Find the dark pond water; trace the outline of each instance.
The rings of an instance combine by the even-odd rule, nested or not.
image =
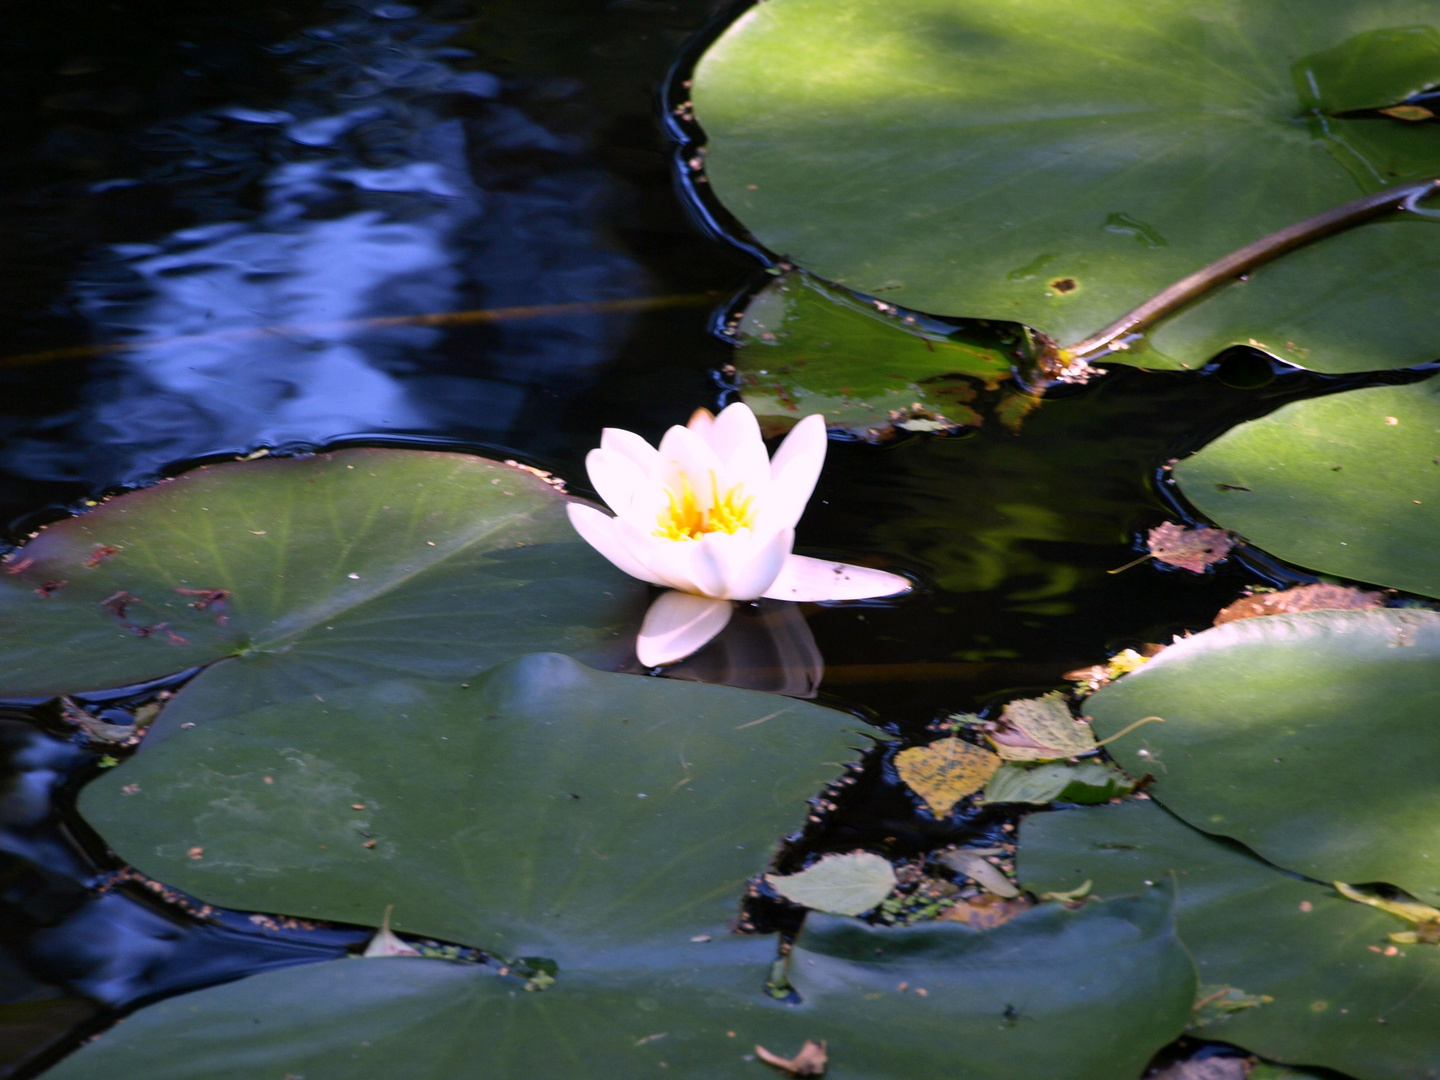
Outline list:
[[[4,39],[0,297],[0,520],[10,541],[82,500],[217,456],[349,441],[441,444],[518,457],[559,471],[583,492],[583,455],[607,425],[655,436],[722,395],[715,376],[731,351],[712,331],[716,313],[765,278],[755,255],[716,236],[676,180],[661,88],[670,65],[720,13],[714,0],[497,0],[488,3],[146,2],[84,4],[63,0],[13,11]],[[987,427],[965,438],[831,446],[829,464],[799,535],[799,550],[898,565],[923,583],[917,600],[811,611],[808,625],[825,666],[818,696],[903,735],[946,714],[1061,685],[1064,671],[1204,625],[1248,584],[1309,578],[1242,557],[1203,577],[1145,565],[1115,576],[1143,530],[1177,513],[1158,470],[1227,426],[1341,382],[1270,370],[1238,355],[1200,376],[1124,371],[1047,401],[1017,435]],[[119,1012],[163,996],[271,967],[332,957],[369,936],[365,928],[260,927],[242,912],[195,919],[179,904],[119,877],[102,844],[66,808],[98,760],[74,741],[52,705],[18,702],[0,712],[0,1075],[31,1075]],[[878,756],[839,812],[804,843],[812,849],[866,842],[903,854],[948,840],[915,822]],[[676,674],[764,683],[766,660],[748,652],[739,618],[721,659],[698,657]]]

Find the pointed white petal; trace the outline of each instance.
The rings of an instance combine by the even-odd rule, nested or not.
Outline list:
[[[678,495],[682,489],[680,478],[682,474],[686,477],[697,502],[702,509],[707,509],[713,504],[712,491],[712,477],[718,480],[722,470],[718,457],[702,437],[684,427],[674,426],[665,433],[660,446],[660,477],[665,486]]]
[[[867,599],[901,594],[913,588],[911,582],[902,576],[874,569],[791,554],[787,559],[777,578],[763,594],[766,598],[812,602]]]
[[[709,442],[711,438],[711,433],[716,417],[708,408],[697,408],[693,413],[685,426]]]
[[[747,601],[759,598],[778,576],[793,546],[794,530],[785,529],[769,536],[758,536],[745,529],[733,535],[721,533],[709,534],[700,540],[698,560],[712,568],[722,582],[720,595],[732,600]]]
[[[770,462],[756,417],[747,405],[737,402],[724,409],[716,420],[708,441],[716,453],[724,469],[724,478],[730,484],[745,483],[745,496],[762,497],[769,485]]]
[[[655,476],[658,472],[659,455],[658,451],[638,435],[623,429],[607,428],[602,430],[601,448],[617,452],[629,458],[647,475]]]
[[[685,658],[711,641],[729,622],[733,609],[732,602],[707,598],[676,591],[661,593],[646,613],[637,641],[637,656],[644,666],[651,667],[675,662]]]
[[[619,569],[636,578],[656,585],[669,585],[668,581],[659,578],[631,548],[617,518],[609,517],[597,509],[577,502],[571,502],[565,507],[572,525],[584,540]]]
[[[631,516],[638,499],[642,505],[640,509],[653,515],[659,508],[654,506],[661,493],[659,484],[637,466],[632,459],[617,451],[600,448],[589,451],[584,462],[592,485],[605,503],[618,515]]]
[[[413,957],[421,955],[419,951],[406,943],[391,931],[389,921],[393,905],[386,908],[381,927],[370,941],[362,954],[362,958],[391,957],[404,956]]]
[[[772,475],[790,467],[793,462],[804,460],[817,476],[823,464],[827,446],[825,422],[822,414],[813,414],[804,418],[791,430],[773,456],[771,464]]]
[[[813,492],[824,462],[827,445],[825,424],[822,415],[812,414],[799,422],[776,451],[770,467],[771,483],[762,512],[768,527],[793,527],[798,521]]]

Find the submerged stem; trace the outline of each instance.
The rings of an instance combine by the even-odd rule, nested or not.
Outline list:
[[[1123,336],[1139,332],[1203,294],[1259,265],[1306,244],[1349,228],[1396,209],[1411,209],[1416,202],[1440,188],[1440,175],[1392,187],[1338,206],[1289,226],[1241,248],[1174,283],[1097,333],[1059,352],[1064,361],[1073,363],[1105,348]]]

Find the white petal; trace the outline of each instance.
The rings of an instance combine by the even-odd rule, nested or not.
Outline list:
[[[639,516],[652,516],[659,511],[658,500],[664,496],[660,485],[630,459],[618,451],[601,448],[589,451],[584,462],[592,485],[605,503],[618,515],[632,516],[638,503]]]
[[[677,591],[667,591],[656,598],[645,615],[636,645],[637,655],[643,666],[650,667],[676,662],[688,656],[708,643],[725,628],[733,612],[733,605],[729,601],[711,599]]]
[[[747,601],[759,598],[778,576],[793,546],[794,531],[786,528],[768,537],[755,535],[746,529],[734,534],[714,533],[701,538],[698,560],[713,568],[722,583],[720,595],[732,600]]]
[[[569,502],[566,507],[571,524],[587,543],[618,568],[629,575],[656,585],[666,585],[670,583],[656,576],[633,551],[617,519],[609,517],[597,509],[577,502]]]
[[[799,422],[776,451],[770,465],[771,487],[766,496],[764,512],[767,524],[773,527],[795,526],[813,492],[824,462],[827,445],[825,424],[821,414],[812,414]]]
[[[653,576],[654,583],[687,592],[700,593],[705,592],[695,580],[690,551],[685,550],[696,546],[694,542],[672,541],[656,537],[651,529],[642,524],[617,517],[613,528],[628,552]]]
[[[709,442],[711,441],[711,434],[716,417],[708,408],[697,408],[693,413],[685,426]]]
[[[406,943],[391,931],[389,921],[393,905],[386,908],[382,926],[373,937],[362,954],[363,958],[392,957],[415,957],[421,955],[419,951]]]
[[[704,510],[713,506],[712,477],[717,481],[722,471],[718,458],[707,442],[699,435],[684,427],[672,426],[663,437],[660,447],[660,477],[665,486],[678,495],[682,489],[680,479],[682,474],[686,477],[698,505]]]
[[[710,551],[703,546],[703,541],[674,541],[655,538],[654,545],[647,548],[646,561],[651,570],[666,579],[673,588],[715,599],[726,599],[725,564],[714,558]]]
[[[755,416],[747,405],[738,402],[729,406],[720,413],[707,440],[715,451],[724,469],[724,478],[730,484],[745,483],[745,496],[762,497],[769,486],[770,460]]]
[[[766,598],[812,602],[867,599],[901,594],[913,588],[911,582],[902,576],[874,569],[791,554],[787,559],[776,580],[763,594]]]
[[[795,461],[807,461],[817,476],[823,464],[827,446],[825,422],[822,414],[813,414],[804,418],[791,430],[773,456],[771,464],[772,475],[788,467]]]
[[[617,452],[629,458],[645,473],[652,476],[658,476],[659,452],[637,434],[623,429],[606,428],[602,430],[601,448]]]

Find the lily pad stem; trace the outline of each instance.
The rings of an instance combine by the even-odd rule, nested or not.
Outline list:
[[[1095,334],[1072,346],[1060,350],[1060,358],[1068,365],[1105,349],[1124,348],[1113,344],[1119,339],[1139,332],[1209,291],[1257,266],[1308,243],[1365,222],[1382,214],[1399,209],[1411,210],[1420,201],[1440,188],[1440,175],[1391,187],[1333,208],[1289,226],[1241,248],[1176,282]]]
[[[1150,722],[1164,722],[1163,718],[1151,715],[1143,718],[1129,725],[1120,731],[1103,740],[1097,741],[1095,745],[1099,747],[1106,745],[1115,741],[1139,727]]]

